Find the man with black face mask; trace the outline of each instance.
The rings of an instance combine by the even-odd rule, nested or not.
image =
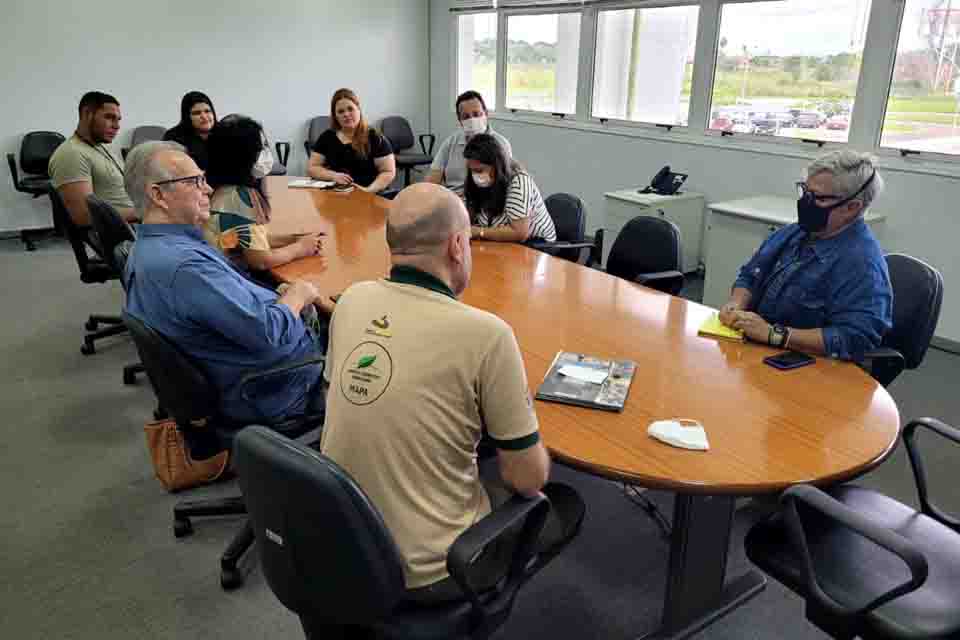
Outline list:
[[[846,150],[832,152],[817,159],[807,169],[807,180],[798,183],[798,221],[773,233],[741,269],[733,286],[730,301],[720,309],[720,320],[728,326],[742,330],[749,339],[773,346],[855,361],[866,351],[878,346],[884,334],[892,325],[892,290],[882,249],[863,219],[866,210],[883,189],[883,181],[869,155]]]

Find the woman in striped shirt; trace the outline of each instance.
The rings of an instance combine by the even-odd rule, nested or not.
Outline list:
[[[524,242],[531,240],[556,241],[556,231],[539,190],[531,177],[519,164],[512,160],[494,137],[488,134],[479,134],[470,139],[463,151],[468,171],[464,188],[464,195],[471,218],[471,238],[505,242]]]

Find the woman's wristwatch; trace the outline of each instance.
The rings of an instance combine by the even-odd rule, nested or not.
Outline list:
[[[768,337],[768,344],[777,348],[784,348],[789,343],[790,330],[781,324],[777,323],[770,326]]]

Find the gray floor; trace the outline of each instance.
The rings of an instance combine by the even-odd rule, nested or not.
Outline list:
[[[0,359],[3,369],[0,411],[5,420],[0,441],[0,533],[0,622],[3,638],[128,638],[229,639],[302,637],[297,620],[282,608],[254,569],[243,589],[229,594],[219,590],[217,558],[236,529],[235,521],[198,522],[194,537],[178,541],[171,535],[171,507],[178,498],[165,493],[152,476],[141,426],[149,419],[154,402],[149,386],[123,387],[120,367],[136,358],[128,337],[104,343],[92,357],[79,354],[82,322],[90,312],[115,313],[123,300],[119,284],[82,285],[68,247],[46,240],[35,254],[24,253],[16,240],[0,240],[4,320],[0,328]],[[500,638],[631,638],[655,627],[663,586],[667,547],[648,517],[625,499],[618,485],[557,468],[557,474],[587,495],[589,511],[581,536],[525,590]],[[759,597],[696,637],[701,638],[822,638],[804,619],[800,602],[773,583]],[[960,399],[953,376],[960,358],[932,350],[920,370],[904,374],[891,388],[904,419],[930,414],[960,424]],[[927,447],[935,494],[944,507],[960,512],[960,494],[954,481],[960,451]],[[914,502],[912,481],[901,450],[863,481],[906,501]],[[742,517],[731,550],[731,571],[746,567],[739,541],[747,522]],[[225,484],[193,494],[228,492],[233,488]],[[664,508],[670,507],[668,495],[652,494]]]

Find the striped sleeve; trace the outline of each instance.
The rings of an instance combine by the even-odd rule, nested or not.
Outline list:
[[[507,197],[504,213],[507,221],[529,219],[530,231],[530,238],[552,241],[556,241],[556,233],[554,225],[537,186],[529,175],[520,172],[513,178]]]

